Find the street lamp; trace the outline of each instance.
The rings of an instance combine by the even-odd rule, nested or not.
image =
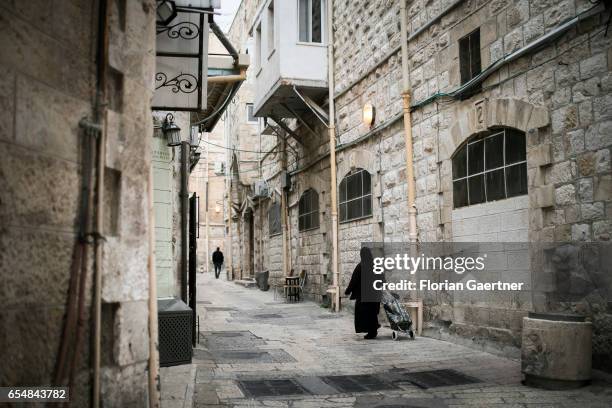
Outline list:
[[[174,116],[170,113],[168,113],[163,123],[162,130],[167,140],[167,146],[172,147],[181,145],[180,128],[174,122]]]
[[[363,106],[363,122],[367,127],[371,127],[375,119],[375,109],[373,105],[369,102]]]
[[[177,13],[175,2],[171,0],[158,0],[156,9],[157,19],[156,21],[158,25],[166,26],[176,17]]]

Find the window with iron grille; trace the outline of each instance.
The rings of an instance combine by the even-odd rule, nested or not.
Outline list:
[[[340,197],[339,198],[340,222],[348,221],[366,217],[372,215],[371,175],[366,170],[358,169],[348,174],[341,182],[339,190]]]
[[[269,209],[268,213],[269,229],[269,235],[271,236],[280,234],[282,232],[281,215],[281,208],[279,203],[273,203]]]
[[[512,129],[503,129],[503,130],[472,138],[456,151],[452,159],[453,187],[453,202],[455,208],[527,194],[526,138],[523,132]]]
[[[459,40],[459,48],[460,68],[461,84],[465,84],[481,72],[480,41],[480,33],[478,29]]]
[[[319,227],[319,206],[318,193],[313,189],[309,189],[304,192],[300,198],[299,203],[298,219],[299,231],[304,231],[317,228]]]

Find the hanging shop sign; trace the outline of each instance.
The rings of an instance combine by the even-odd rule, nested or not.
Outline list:
[[[183,111],[200,111],[206,109],[208,60],[207,56],[209,31],[208,16],[200,10],[191,10],[180,7],[175,11],[176,15],[164,25],[158,22],[157,28],[155,89],[152,106],[152,110]]]

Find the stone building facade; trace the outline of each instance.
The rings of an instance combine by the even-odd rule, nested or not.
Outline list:
[[[276,136],[262,134],[261,119],[253,116],[255,68],[248,68],[247,78],[226,110],[223,126],[226,170],[225,191],[224,220],[226,228],[226,266],[228,270],[228,276],[238,279],[253,277],[256,272],[263,271],[270,262],[277,264],[281,263],[280,252],[265,250],[263,238],[269,236],[262,231],[268,225],[255,221],[262,217],[263,206],[256,206],[251,198],[253,193],[253,184],[259,180],[263,180],[262,175],[266,168],[261,161],[266,153],[276,142]],[[254,54],[254,45],[248,29],[261,2],[241,2],[228,32],[228,38],[243,53]],[[280,244],[278,235],[269,239],[269,244],[277,248]],[[265,257],[272,256],[273,260]]]
[[[78,122],[85,117],[92,121],[96,84],[96,52],[99,2],[67,1],[53,8],[45,1],[7,1],[0,5],[3,27],[0,51],[0,102],[4,116],[0,129],[0,245],[1,297],[0,324],[0,347],[5,353],[0,374],[2,386],[43,386],[52,384],[62,332],[70,274],[79,221],[78,212],[84,159],[82,152],[84,133]],[[106,147],[104,227],[102,297],[102,393],[106,406],[145,406],[147,399],[147,361],[149,357],[148,300],[149,277],[147,267],[149,248],[148,185],[153,127],[150,109],[155,62],[155,1],[110,1],[109,46],[109,98]],[[91,298],[88,294],[86,301],[86,321],[75,385],[71,392],[73,406],[90,406]],[[87,294],[91,293],[92,284],[91,249],[87,269]]]
[[[611,114],[612,110],[612,38],[605,35],[610,9],[586,0],[560,0],[432,1],[419,0],[408,3],[408,43],[418,238],[420,242],[520,242],[609,241],[612,228],[610,148],[612,144]],[[371,177],[371,215],[339,224],[339,258],[342,288],[356,265],[361,242],[408,242],[408,215],[405,142],[402,118],[399,0],[358,1],[334,0],[334,69],[337,136],[337,187],[346,176],[363,168]],[[293,135],[280,131],[287,139],[288,170],[292,177],[288,198],[290,266],[295,271],[307,270],[306,293],[321,302],[331,281],[330,175],[327,130],[313,115],[305,117],[311,129],[291,123]],[[504,303],[499,307],[446,303],[425,292],[418,294],[425,299],[426,334],[514,356],[520,346],[522,317],[535,307],[530,301]],[[499,133],[519,135],[525,141],[520,156],[523,185],[506,189],[503,199],[482,200],[473,196],[475,204],[461,203],[461,178],[453,168],[453,161],[468,144]],[[263,269],[282,277],[282,237],[268,234],[268,213],[278,195],[256,202],[253,208],[256,235],[263,234]],[[611,316],[603,298],[592,304],[583,300],[574,306],[595,321],[594,359],[609,367],[609,362],[599,358],[610,353]],[[299,199],[308,188],[318,193],[320,227],[299,232]],[[262,177],[275,190],[280,190],[279,157],[271,154],[262,158]],[[362,107],[369,101],[376,109],[375,121],[370,128],[362,122]],[[478,69],[470,71],[469,61],[479,60]],[[268,152],[275,144],[274,140],[260,150]],[[264,2],[252,6],[261,10]]]

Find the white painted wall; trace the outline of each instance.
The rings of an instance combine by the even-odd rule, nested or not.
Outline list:
[[[259,66],[253,66],[256,78],[256,94],[255,105],[256,109],[261,105],[265,97],[275,84],[282,79],[291,83],[306,84],[310,82],[315,86],[326,86],[327,76],[327,45],[325,35],[323,43],[299,43],[298,24],[298,0],[268,0],[259,10],[253,25],[253,37],[256,37],[257,28],[261,23],[261,49],[259,54],[255,53],[260,56]],[[269,23],[268,7],[271,1],[274,1],[274,48],[270,47],[267,40]],[[324,12],[323,21],[323,32],[326,33],[326,18]]]
[[[528,195],[459,208],[452,211],[452,223],[453,241],[464,242],[528,242],[528,229],[529,225],[528,210],[529,204]]]

